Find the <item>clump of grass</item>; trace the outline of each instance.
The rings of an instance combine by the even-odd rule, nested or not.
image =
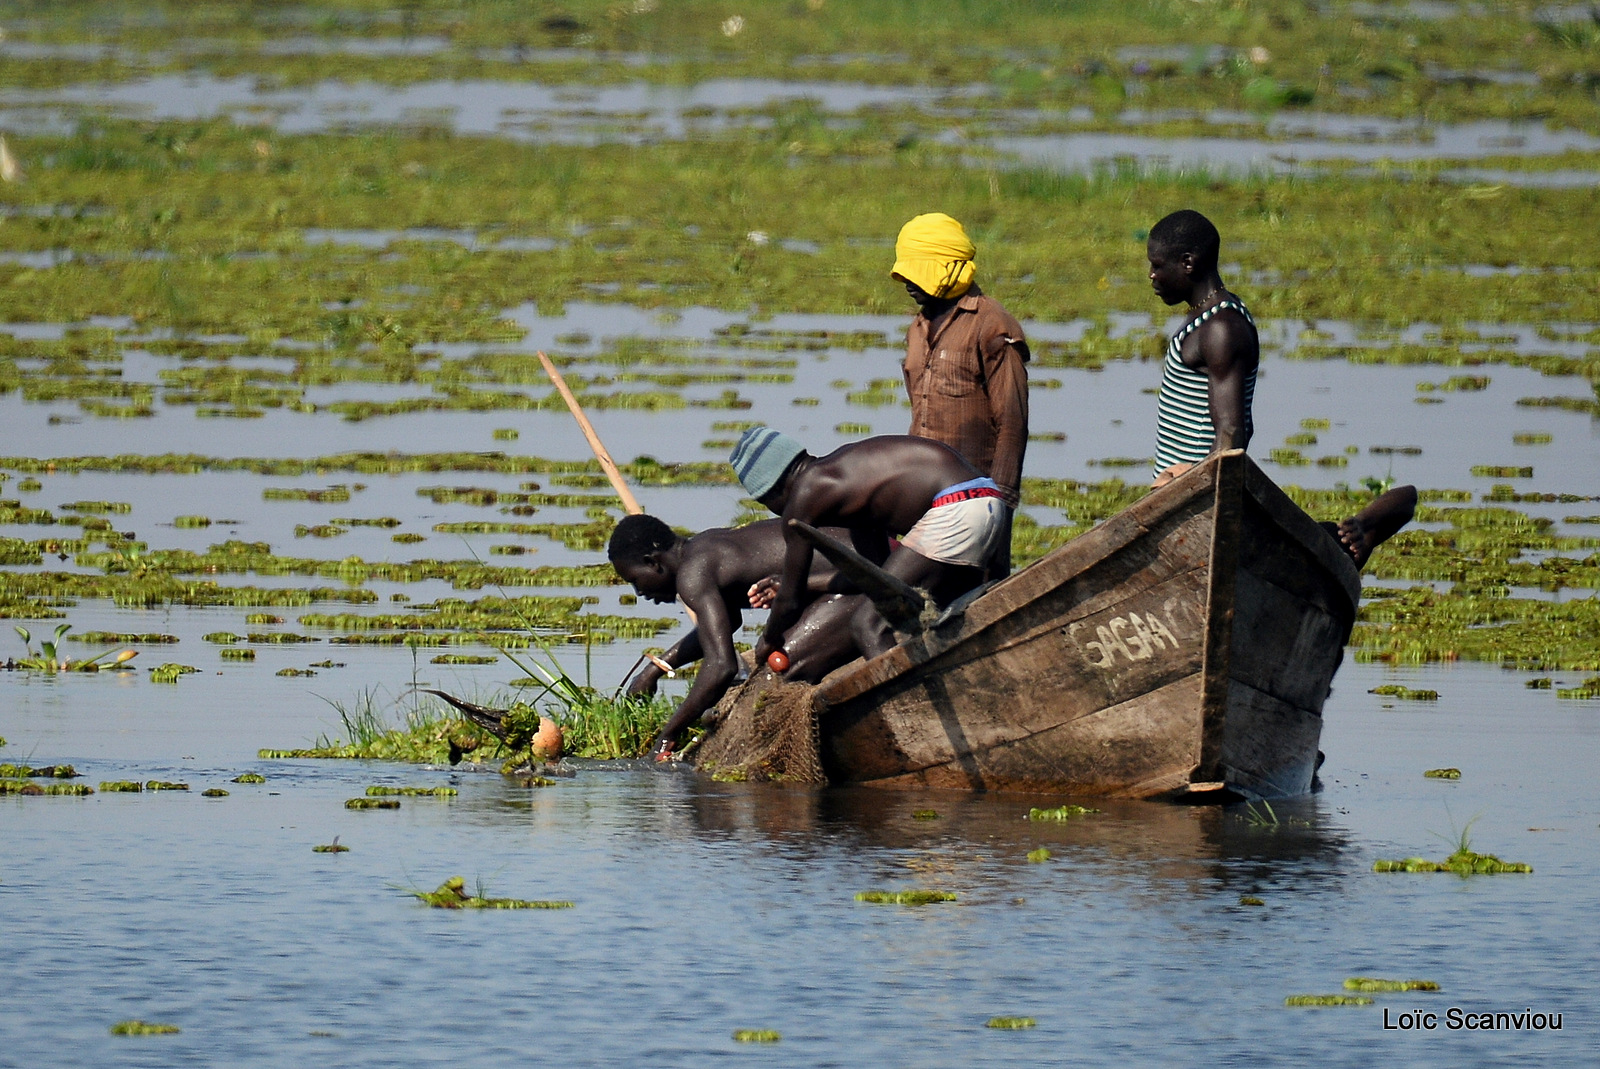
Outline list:
[[[1426,980],[1393,980],[1365,977],[1352,977],[1345,980],[1343,986],[1348,990],[1370,992],[1438,991],[1441,987],[1438,983]]]
[[[1451,767],[1426,770],[1423,774],[1425,778],[1443,779],[1450,780],[1459,780],[1462,774],[1458,768]]]
[[[732,1037],[735,1042],[746,1043],[778,1043],[781,1039],[781,1033],[776,1030],[737,1029],[733,1031]]]
[[[1028,852],[1027,859],[1030,863],[1041,863],[1047,861],[1053,856],[1050,850],[1044,847],[1040,847]]]
[[[1456,848],[1444,861],[1436,862],[1417,857],[1394,860],[1381,859],[1374,863],[1373,872],[1449,872],[1463,877],[1480,874],[1532,873],[1532,867],[1525,863],[1507,862],[1493,855],[1475,852],[1471,848],[1470,829],[1476,817],[1451,838],[1440,835]]]
[[[1248,895],[1241,895],[1238,900],[1238,904],[1242,906],[1265,906],[1265,901],[1259,897]]]
[[[1030,808],[1026,819],[1033,821],[1065,821],[1078,817],[1098,812],[1098,810],[1069,804],[1051,808]]]
[[[312,851],[318,853],[338,853],[349,852],[350,848],[339,843],[339,837],[335,836],[332,842],[328,844],[321,844],[313,846]]]
[[[433,908],[456,909],[561,909],[572,908],[573,903],[569,901],[539,900],[522,900],[506,898],[491,898],[483,894],[483,886],[479,887],[476,894],[469,894],[464,890],[464,878],[457,876],[448,879],[434,892],[414,891],[410,893]]]
[[[243,784],[262,784],[266,782],[266,778],[260,774],[254,773],[243,773],[233,779],[232,782]]]
[[[137,793],[143,790],[142,784],[136,781],[121,780],[119,781],[104,781],[100,783],[99,790],[103,793]]]
[[[254,661],[256,657],[256,651],[250,648],[232,647],[226,647],[219,651],[221,659],[237,661]]]
[[[933,903],[958,901],[958,894],[954,892],[931,890],[885,891],[873,890],[859,892],[854,896],[856,901],[878,904],[891,904],[913,906],[919,906]]]
[[[110,1027],[111,1035],[148,1035],[177,1034],[181,1032],[181,1027],[172,1024],[148,1022],[136,1019],[132,1019],[116,1023]]]
[[[160,791],[186,791],[190,789],[187,783],[169,781],[151,780],[144,783],[144,789],[151,792]]]
[[[221,788],[209,788],[201,792],[201,796],[207,798],[221,798],[229,796],[229,792]]]
[[[150,682],[155,683],[176,683],[182,675],[198,673],[198,669],[193,666],[169,662],[150,669]]]
[[[989,1019],[986,1023],[986,1028],[1001,1030],[1022,1030],[1036,1027],[1036,1020],[1031,1017],[1020,1017],[998,1016]]]
[[[1293,995],[1285,998],[1285,1007],[1324,1007],[1373,1005],[1375,1000],[1367,996],[1338,994],[1316,995]]]
[[[402,805],[397,799],[381,798],[358,797],[347,800],[344,804],[346,809],[353,810],[398,810]]]

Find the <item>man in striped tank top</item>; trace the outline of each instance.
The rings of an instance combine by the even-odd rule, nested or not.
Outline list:
[[[1253,319],[1240,300],[1228,291],[1218,271],[1220,236],[1214,225],[1199,212],[1185,209],[1166,216],[1151,229],[1148,241],[1149,278],[1156,295],[1169,305],[1187,303],[1189,316],[1168,344],[1158,404],[1157,443],[1154,484],[1159,487],[1216,451],[1246,447],[1253,432],[1251,409],[1259,360],[1259,342]]]
[[[1185,209],[1164,217],[1150,231],[1147,248],[1150,281],[1155,292],[1167,305],[1188,304],[1188,316],[1168,344],[1159,396],[1154,486],[1161,487],[1216,451],[1246,447],[1253,433],[1252,404],[1259,363],[1259,341],[1253,318],[1237,296],[1228,291],[1218,271],[1220,236],[1216,228],[1202,213]],[[1387,490],[1354,517],[1321,524],[1360,568],[1376,547],[1413,519],[1417,498],[1415,487],[1407,485]]]

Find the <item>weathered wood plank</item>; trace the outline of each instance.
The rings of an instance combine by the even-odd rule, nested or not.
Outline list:
[[[1315,771],[1322,720],[1320,715],[1292,705],[1235,679],[1230,688],[1230,710],[1223,741],[1222,764],[1226,781],[1235,788],[1266,797],[1291,796],[1308,792]]]

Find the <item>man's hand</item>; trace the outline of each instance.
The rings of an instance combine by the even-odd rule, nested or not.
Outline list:
[[[1186,463],[1178,463],[1170,466],[1156,475],[1152,484],[1152,488],[1157,488],[1163,486],[1188,471],[1194,465]]]
[[[780,588],[780,578],[776,576],[769,576],[758,581],[749,588],[747,595],[750,606],[756,609],[763,609],[770,608],[777,598]]]
[[[627,686],[625,693],[627,697],[653,697],[657,690],[657,685],[662,675],[661,671],[652,664],[646,664],[633,678]]]

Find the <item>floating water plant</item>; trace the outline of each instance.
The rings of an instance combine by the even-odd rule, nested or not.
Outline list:
[[[99,784],[99,790],[103,793],[140,793],[143,789],[141,782],[122,780],[120,781],[104,781]]]
[[[1242,906],[1265,906],[1265,901],[1259,897],[1250,895],[1241,895],[1238,900],[1238,904]]]
[[[201,792],[201,796],[207,798],[221,798],[229,796],[229,792],[221,788],[209,788]]]
[[[169,662],[150,669],[150,682],[155,683],[176,683],[182,675],[198,673],[197,667]]]
[[[146,791],[186,791],[190,789],[187,783],[168,781],[151,780],[146,782],[144,786]]]
[[[1451,767],[1447,768],[1440,768],[1427,770],[1423,774],[1425,778],[1452,780],[1459,780],[1461,777],[1461,772],[1458,768]]]
[[[243,784],[262,784],[266,782],[266,778],[260,774],[254,773],[243,773],[233,778],[232,782]]]
[[[1373,694],[1391,697],[1404,701],[1423,701],[1430,702],[1439,700],[1439,695],[1437,691],[1429,689],[1414,689],[1396,684],[1385,684],[1368,691]]]
[[[1343,986],[1348,990],[1370,992],[1439,991],[1440,987],[1438,983],[1432,981],[1415,979],[1407,980],[1391,980],[1367,977],[1352,977],[1345,980]]]
[[[934,810],[930,809],[914,810],[912,814],[913,819],[921,821],[929,821],[939,819],[939,814]]]
[[[402,804],[396,799],[384,798],[358,797],[349,799],[344,803],[345,809],[356,810],[398,810]]]
[[[436,797],[441,798],[458,796],[458,789],[450,787],[382,786],[375,785],[366,788],[366,796],[371,797]]]
[[[50,640],[41,640],[38,653],[33,650],[31,633],[25,627],[15,626],[15,630],[24,641],[28,655],[13,663],[20,668],[50,673],[63,672],[94,672],[119,669],[138,654],[134,650],[107,651],[90,658],[74,660],[60,656],[58,652],[61,641],[71,628],[70,624],[63,623],[56,627]]]
[[[225,660],[246,661],[254,661],[257,655],[255,650],[247,647],[227,647],[219,651],[221,659]]]
[[[1031,808],[1026,818],[1031,821],[1065,821],[1078,817],[1098,812],[1098,810],[1070,804],[1065,804],[1054,808]]]
[[[1042,847],[1027,852],[1027,860],[1031,863],[1041,863],[1047,861],[1053,856],[1049,849]]]
[[[1371,997],[1359,995],[1329,994],[1318,995],[1306,994],[1285,997],[1284,1005],[1290,1007],[1324,1007],[1347,1006],[1362,1006],[1375,1004]]]
[[[349,852],[350,848],[346,846],[341,845],[339,841],[339,836],[335,836],[332,842],[328,844],[321,844],[313,846],[312,851],[318,853],[338,853]]]
[[[115,1035],[126,1035],[135,1036],[177,1034],[181,1033],[181,1027],[172,1024],[148,1022],[136,1019],[131,1019],[114,1024],[110,1028],[110,1034]]]
[[[984,1027],[1000,1030],[1022,1030],[1036,1027],[1036,1020],[1031,1017],[1017,1017],[997,1016],[989,1019]]]
[[[733,1031],[732,1037],[735,1042],[746,1043],[758,1043],[763,1044],[780,1042],[782,1033],[775,1030],[739,1029]]]
[[[856,893],[855,900],[861,902],[915,906],[927,905],[933,903],[958,901],[958,894],[954,892],[931,890],[908,890],[904,891],[864,891]]]
[[[493,898],[484,896],[480,887],[477,894],[469,895],[464,891],[464,878],[457,876],[447,880],[434,892],[413,891],[413,895],[431,907],[450,909],[559,909],[572,908],[573,903],[569,901],[535,900],[522,900],[506,898]]]
[[[1558,699],[1589,699],[1600,698],[1600,676],[1595,676],[1584,680],[1579,686],[1571,688],[1558,688],[1556,694]]]

